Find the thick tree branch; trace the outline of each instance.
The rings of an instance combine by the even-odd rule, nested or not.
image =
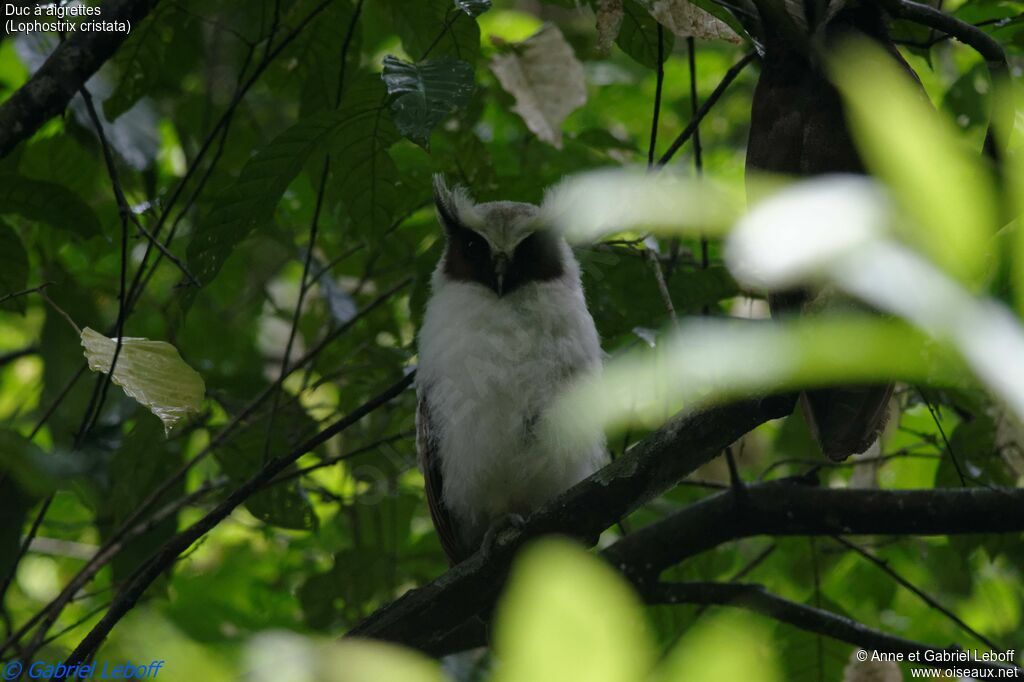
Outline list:
[[[636,531],[605,550],[604,556],[638,582],[654,582],[661,571],[697,554],[732,540],[755,536],[883,534],[892,535],[936,535],[1024,532],[1024,489],[996,489],[980,488],[912,490],[840,489],[821,488],[787,481],[747,486],[741,496],[730,490],[710,496],[668,517]]]
[[[976,489],[895,491],[824,489],[788,480],[744,487],[742,494],[730,490],[712,496],[621,539],[602,554],[644,592],[664,569],[731,540],[753,536],[868,534],[927,535],[1002,532],[1024,532],[1024,490]],[[366,636],[398,642],[438,655],[481,642],[481,630],[465,627],[471,617],[488,613],[503,582],[510,558],[524,538],[555,531],[592,542],[598,526],[608,524],[606,510],[622,513],[639,505],[655,489],[662,490],[675,475],[703,458],[699,453],[719,453],[723,436],[712,444],[707,434],[695,438],[693,432],[718,423],[733,406],[683,420],[652,436],[614,463],[531,516],[522,535],[501,543],[488,558],[480,552],[428,585],[412,591],[360,623],[347,636]],[[885,648],[876,637],[888,637],[859,624],[839,638],[869,648]],[[674,460],[662,479],[649,473]],[[856,632],[875,633],[862,639],[851,639]],[[629,482],[632,472],[640,478],[638,484]]]
[[[10,153],[14,147],[32,135],[45,122],[63,111],[71,99],[85,83],[117,50],[130,34],[111,31],[107,32],[75,32],[59,45],[34,75],[18,90],[0,106],[0,159]],[[109,21],[127,21],[134,26],[158,4],[159,0],[109,0],[102,5],[102,19]]]
[[[692,583],[658,583],[644,588],[643,595],[647,603],[673,605],[680,604],[717,605],[741,608],[756,612],[803,630],[820,634],[867,649],[887,653],[919,653],[921,664],[941,668],[1005,669],[1009,666],[980,661],[944,663],[933,662],[936,655],[951,654],[961,651],[958,646],[933,647],[875,630],[847,617],[808,605],[800,604],[783,598],[755,584],[719,583],[696,582]]]
[[[460,627],[470,618],[491,609],[515,550],[526,538],[561,532],[593,545],[600,533],[719,454],[727,446],[763,422],[790,414],[794,403],[792,395],[744,402],[678,418],[642,441],[617,460],[532,514],[522,532],[511,530],[500,537],[487,557],[481,550],[428,585],[412,591],[379,610],[355,627],[348,635],[395,641],[433,653],[443,653],[454,648]]]

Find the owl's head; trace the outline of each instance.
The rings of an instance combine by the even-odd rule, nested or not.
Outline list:
[[[461,186],[449,190],[442,175],[434,175],[434,198],[439,220],[446,233],[447,241],[441,271],[450,280],[477,283],[491,290],[501,298],[532,282],[542,282],[561,278],[566,272],[567,260],[572,258],[571,252],[561,237],[543,228],[540,207],[531,204],[507,201],[476,203]]]

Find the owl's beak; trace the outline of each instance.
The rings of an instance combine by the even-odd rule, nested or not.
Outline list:
[[[503,254],[499,254],[494,257],[493,266],[495,277],[495,291],[500,298],[504,291],[504,282],[508,267],[509,260],[507,255]]]

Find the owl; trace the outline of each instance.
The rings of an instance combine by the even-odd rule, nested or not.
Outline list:
[[[544,209],[532,204],[507,201],[475,203],[464,188],[448,189],[442,176],[434,176],[434,199],[439,222],[445,236],[445,249],[431,278],[431,290],[418,339],[417,399],[417,447],[430,513],[444,550],[454,564],[478,550],[488,530],[504,519],[520,519],[602,467],[609,459],[603,435],[566,439],[547,411],[564,386],[600,371],[602,355],[598,334],[584,297],[578,262],[564,238],[545,228]]]

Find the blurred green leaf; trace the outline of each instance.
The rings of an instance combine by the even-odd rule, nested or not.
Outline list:
[[[613,569],[565,540],[542,540],[526,550],[514,565],[508,586],[500,604],[495,627],[495,652],[501,662],[493,679],[503,682],[540,682],[579,679],[591,682],[634,682],[645,677],[653,664],[653,652],[649,633],[639,601],[631,589]]]
[[[91,237],[99,234],[101,230],[99,221],[93,210],[76,195],[65,187],[49,182],[31,179],[7,173],[0,173],[0,214],[17,214],[29,219],[44,222],[55,228],[83,237]]]
[[[15,293],[22,291],[27,288],[29,266],[28,257],[17,233],[7,224],[0,220],[0,298]],[[22,296],[3,302],[2,307],[9,310],[16,310],[21,312],[25,311],[25,301]]]
[[[985,273],[985,245],[997,226],[996,200],[991,179],[977,153],[967,148],[950,123],[934,112],[910,75],[903,72],[891,58],[864,44],[846,50],[832,62],[833,71],[846,101],[855,137],[868,165],[891,189],[913,220],[899,226],[913,245],[933,258],[942,268],[963,280],[976,284]]]
[[[780,682],[784,679],[780,673],[777,656],[772,640],[769,626],[763,621],[743,614],[729,613],[707,617],[684,635],[670,653],[654,678],[658,682],[669,682],[679,680],[699,680],[703,682],[732,682],[739,680],[754,682]]]
[[[898,379],[934,384],[958,384],[967,380],[963,365],[952,356],[948,347],[937,344],[905,324],[875,318],[831,316],[770,325],[756,322],[691,322],[649,351],[630,351],[608,364],[603,375],[573,386],[558,399],[550,414],[551,427],[559,430],[564,438],[583,437],[597,429],[628,423],[659,424],[675,412],[750,395],[839,384],[874,383]]]
[[[0,584],[2,584],[16,567],[15,560],[18,556],[22,540],[22,531],[28,513],[35,499],[24,492],[5,467],[0,466]]]

